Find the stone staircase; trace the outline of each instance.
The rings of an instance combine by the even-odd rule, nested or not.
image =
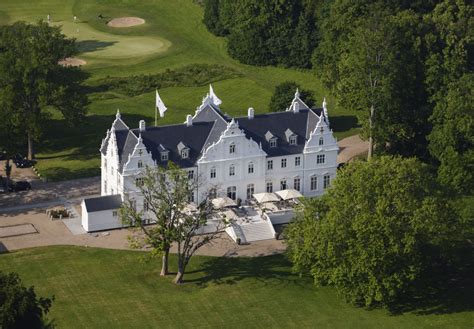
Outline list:
[[[275,238],[274,234],[274,230],[270,227],[270,223],[266,221],[261,221],[261,222],[245,224],[239,225],[245,239],[246,240],[240,239],[246,242],[251,242],[263,240],[273,239]]]

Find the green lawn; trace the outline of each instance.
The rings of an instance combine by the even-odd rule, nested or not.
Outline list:
[[[1,0],[0,5],[0,25],[20,20],[33,22],[51,15],[53,24],[63,26],[64,33],[77,39],[79,48],[82,52],[77,56],[87,61],[84,69],[90,73],[90,82],[109,76],[126,76],[156,73],[197,63],[218,64],[230,67],[237,71],[241,77],[214,83],[214,89],[223,102],[222,109],[230,115],[245,115],[248,107],[252,106],[260,113],[268,111],[269,100],[276,85],[286,80],[293,80],[314,92],[319,102],[327,95],[331,121],[337,137],[341,138],[358,132],[356,116],[337,106],[335,101],[311,72],[307,71],[272,67],[257,67],[241,64],[227,56],[225,39],[216,37],[209,33],[202,22],[202,8],[191,0],[153,0],[141,1],[113,0]],[[99,157],[98,148],[106,130],[111,124],[118,107],[124,115],[125,121],[132,127],[138,126],[138,121],[145,117],[151,125],[154,114],[154,93],[149,93],[134,97],[110,93],[90,94],[91,104],[85,125],[69,128],[57,114],[37,147],[38,168],[43,175],[54,180],[99,175]],[[193,113],[207,91],[209,86],[195,87],[175,87],[161,90],[162,97],[169,110],[160,124],[183,122],[186,114]],[[103,20],[98,18],[99,13],[107,17],[138,16],[147,20],[144,25],[120,29],[108,27]],[[78,23],[73,23],[73,15],[78,16]]]
[[[255,258],[228,258],[194,257],[190,265],[190,274],[186,276],[187,282],[182,287],[171,283],[172,277],[160,278],[158,264],[138,262],[139,252],[88,248],[55,246],[24,250],[0,255],[0,271],[17,271],[28,285],[34,285],[40,295],[56,295],[50,315],[59,328],[216,328],[283,328],[287,327],[316,328],[473,328],[473,312],[460,312],[448,314],[423,314],[419,311],[392,316],[383,310],[366,310],[348,305],[330,288],[319,289],[314,287],[311,281],[291,273],[289,265],[283,256],[275,256]],[[171,270],[175,270],[175,261],[173,256]]]

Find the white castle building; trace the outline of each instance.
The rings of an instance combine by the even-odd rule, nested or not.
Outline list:
[[[325,100],[321,108],[313,109],[307,106],[296,91],[294,98],[286,111],[256,115],[253,108],[249,108],[247,116],[231,118],[222,112],[212,96],[207,95],[193,116],[188,115],[184,124],[160,126],[146,126],[142,119],[137,128],[129,128],[118,112],[101,145],[101,197],[83,200],[83,225],[86,231],[102,230],[120,226],[116,211],[122,201],[132,200],[138,209],[143,208],[143,200],[137,187],[137,180],[146,167],[166,166],[169,160],[187,171],[190,179],[200,178],[200,188],[190,197],[190,201],[199,202],[211,192],[215,197],[227,196],[235,200],[248,201],[254,193],[271,192],[288,189],[298,190],[305,196],[317,196],[322,194],[336,174],[338,146],[331,130]]]

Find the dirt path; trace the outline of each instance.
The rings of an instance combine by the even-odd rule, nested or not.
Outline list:
[[[340,149],[337,159],[337,163],[343,163],[348,162],[355,157],[362,154],[366,153],[368,149],[368,142],[362,140],[357,134],[352,136],[348,137],[338,141],[338,145]]]

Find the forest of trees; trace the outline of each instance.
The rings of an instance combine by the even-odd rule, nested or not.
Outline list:
[[[370,141],[371,147],[369,153],[409,156],[414,156],[437,167],[440,181],[454,191],[462,193],[474,190],[474,152],[473,65],[474,7],[464,0],[395,1],[349,0],[316,1],[302,0],[269,0],[256,2],[248,0],[205,0],[204,23],[213,34],[228,37],[228,54],[244,63],[258,65],[278,65],[312,69],[325,86],[333,93],[340,105],[357,113],[362,127],[362,135]]]

